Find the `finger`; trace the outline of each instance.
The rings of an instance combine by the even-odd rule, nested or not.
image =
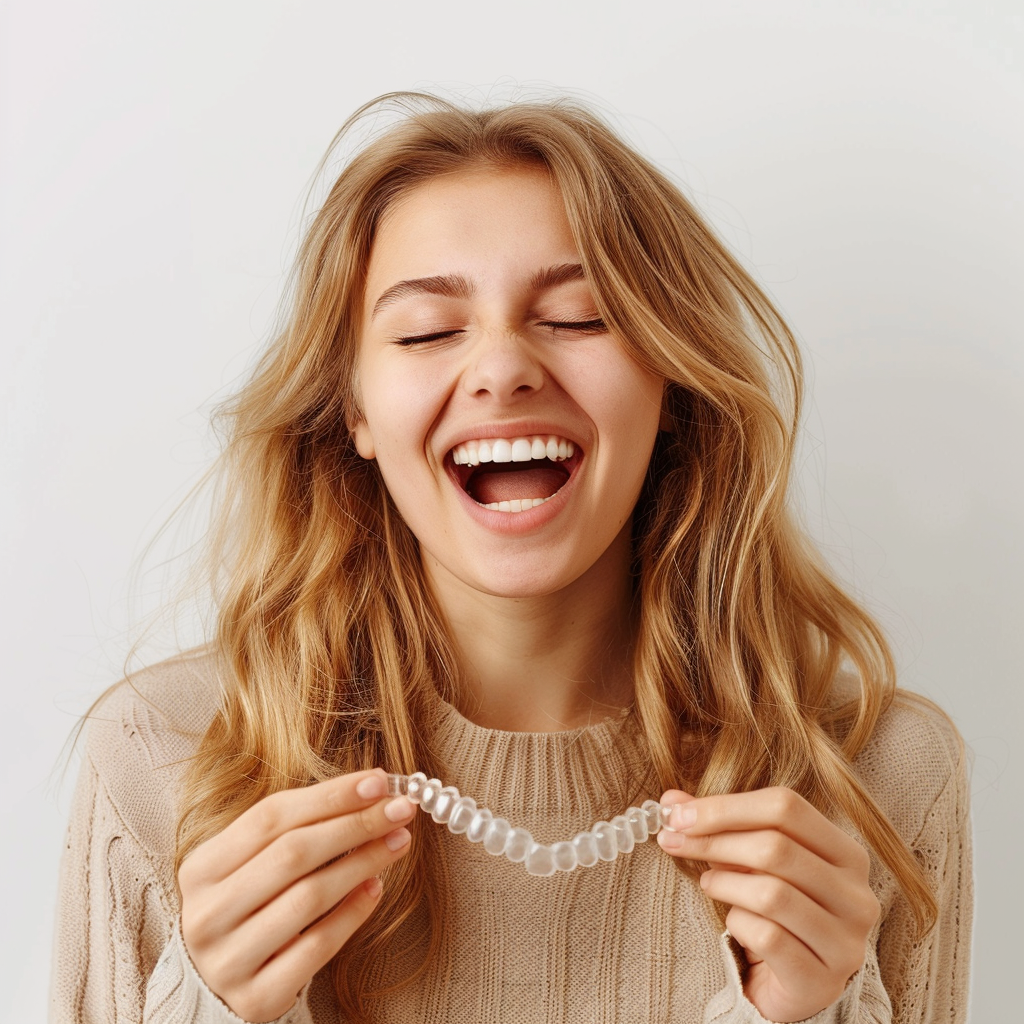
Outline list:
[[[240,922],[284,891],[295,882],[338,857],[393,832],[397,826],[407,825],[416,813],[416,807],[405,797],[395,797],[343,816],[295,829],[279,837],[223,882],[223,902],[230,906],[226,916],[235,923]]]
[[[191,854],[182,865],[179,875],[185,874],[187,882],[198,885],[215,883],[227,877],[282,835],[290,830],[363,809],[386,796],[386,774],[378,768],[344,775],[303,788],[282,791],[265,798],[243,813],[221,832]]]
[[[863,887],[852,874],[827,862],[788,835],[772,829],[743,832],[729,832],[706,835],[667,832],[660,841],[663,848],[674,856],[700,861],[731,870],[773,876],[797,889],[831,913],[839,914],[848,906],[852,895]]]
[[[678,804],[685,804],[692,801],[696,798],[685,791],[679,790],[667,790],[663,795],[660,802],[662,806],[672,807]]]
[[[774,788],[694,799],[673,810],[668,823],[670,830],[684,831],[689,835],[704,835],[723,832],[775,829],[789,836],[824,860],[837,866],[867,868],[866,852],[854,839],[829,820],[798,794],[784,787]]]
[[[290,888],[299,880],[339,857],[367,843],[388,835],[398,826],[406,826],[415,814],[415,807],[405,796],[381,801],[350,814],[294,829],[279,837],[231,875],[196,894],[189,904],[188,923],[191,935],[203,939],[228,934],[254,913]]]
[[[329,962],[336,953],[371,915],[379,904],[382,891],[379,879],[371,878],[351,891],[340,904],[320,921],[297,937],[263,966],[257,977],[259,984],[265,984],[275,991],[298,992],[309,978]],[[274,1019],[286,1011],[278,1007]]]
[[[358,888],[408,852],[411,838],[409,831],[401,827],[386,837],[364,844],[347,856],[299,880],[237,927],[231,947],[237,952],[231,968],[244,976],[252,977],[269,960],[291,945],[299,935],[308,929],[315,928],[320,920]]]
[[[800,940],[778,924],[740,907],[733,907],[726,918],[726,925],[733,938],[744,948],[749,962],[754,965],[744,985],[748,995],[768,1019],[806,1019],[835,1001],[841,994],[849,978],[863,963],[863,949],[859,961],[848,972],[831,970]]]
[[[712,899],[747,911],[780,926],[806,946],[822,964],[831,967],[834,958],[848,952],[851,945],[842,922],[797,888],[778,878],[769,875],[742,873],[712,869],[701,875],[701,886]],[[764,955],[762,949],[754,949],[760,955]]]
[[[826,969],[820,960],[808,946],[779,924],[741,907],[733,906],[726,917],[726,926],[730,934],[745,950],[751,963],[764,960],[784,988],[803,985],[823,975]]]

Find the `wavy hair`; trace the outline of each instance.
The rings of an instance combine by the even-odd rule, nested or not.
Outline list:
[[[477,112],[420,94],[388,94],[356,112],[334,142],[386,109],[401,115],[349,159],[308,228],[297,257],[288,318],[243,391],[221,412],[229,430],[221,465],[222,499],[212,538],[219,614],[214,646],[223,664],[224,702],[188,769],[178,833],[177,861],[273,791],[381,764],[393,771],[443,770],[419,730],[433,688],[457,700],[459,670],[443,617],[424,582],[416,540],[395,510],[375,463],[359,458],[346,425],[358,412],[352,381],[364,277],[377,226],[394,201],[430,177],[476,166],[544,166],[559,190],[599,312],[638,363],[665,378],[668,429],[659,435],[633,523],[638,617],[634,667],[635,705],[653,772],[663,789],[684,785],[699,796],[780,785],[795,789],[826,814],[847,819],[872,847],[905,892],[922,930],[934,919],[935,902],[911,853],[850,766],[896,692],[892,658],[878,626],[835,582],[792,518],[788,492],[802,388],[801,362],[793,336],[772,304],[670,180],[617,137],[596,115],[572,102],[521,103]],[[421,831],[426,856],[393,864],[382,905],[332,963],[335,988],[344,1013],[356,1020],[370,1015],[369,967],[418,905],[434,920],[436,873],[433,830]],[[840,693],[840,676],[855,682]]]

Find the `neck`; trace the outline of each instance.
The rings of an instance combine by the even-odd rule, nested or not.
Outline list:
[[[604,557],[569,586],[550,594],[512,598],[482,593],[440,573],[425,561],[428,580],[448,623],[461,662],[463,688],[459,711],[480,726],[511,731],[550,732],[574,728],[608,717],[629,704],[632,698],[632,591],[629,570],[629,526]]]

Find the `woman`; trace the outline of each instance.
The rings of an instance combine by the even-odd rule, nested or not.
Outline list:
[[[891,658],[876,625],[834,582],[794,525],[786,500],[801,388],[799,353],[780,316],[671,183],[588,113],[568,104],[520,105],[479,113],[414,96],[384,98],[404,115],[349,161],[311,225],[300,253],[290,319],[232,407],[213,571],[220,586],[215,642],[114,688],[93,723],[66,853],[55,992],[58,1019],[237,1020],[923,1021],[964,1019],[970,929],[969,838],[961,743],[942,713],[895,690]],[[540,879],[427,820],[405,796],[387,796],[384,773],[421,770],[453,785],[546,843],[565,839],[651,795],[672,809],[668,830],[616,861]]]

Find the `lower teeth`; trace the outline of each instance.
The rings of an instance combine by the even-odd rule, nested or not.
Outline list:
[[[484,504],[482,507],[492,510],[504,512],[519,512],[528,510],[549,500],[551,496],[538,498],[515,499],[508,501],[503,501]]]

